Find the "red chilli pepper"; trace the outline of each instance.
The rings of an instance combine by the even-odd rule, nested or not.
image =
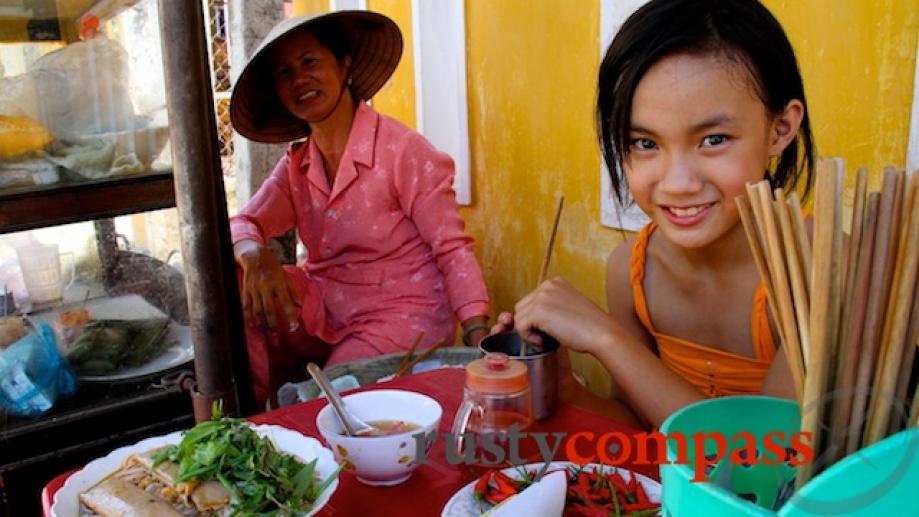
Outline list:
[[[493,470],[489,470],[482,475],[477,481],[474,487],[474,498],[481,499],[485,497],[487,492],[490,480],[493,478],[494,472]]]
[[[519,492],[519,489],[515,481],[501,471],[495,471],[494,479],[498,487],[500,493],[505,494],[513,495]]]
[[[629,490],[625,481],[619,473],[614,473],[609,477],[612,483],[618,493],[623,494],[629,491]]]
[[[637,503],[646,504],[651,503],[641,483],[639,483],[636,488],[635,493],[637,499]]]
[[[485,495],[485,501],[486,501],[492,504],[497,504],[511,497],[516,494],[510,493],[497,492],[493,492]]]

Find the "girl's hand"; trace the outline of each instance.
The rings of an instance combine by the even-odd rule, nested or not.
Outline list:
[[[496,324],[492,326],[489,335],[492,335],[511,330],[514,328],[514,317],[512,313],[507,312],[503,312],[498,315]]]
[[[234,255],[237,263],[243,270],[243,290],[242,303],[245,317],[249,321],[267,325],[270,330],[279,331],[275,308],[275,301],[279,304],[287,320],[287,328],[282,330],[291,331],[296,330],[299,320],[299,299],[287,275],[274,255],[269,248],[251,240],[245,240],[234,244]]]
[[[517,303],[515,307],[514,323],[517,330],[530,341],[539,337],[530,333],[534,329],[538,329],[550,335],[570,349],[581,352],[594,353],[595,348],[606,341],[612,332],[613,323],[608,313],[603,310],[561,278],[558,277],[545,282]]]

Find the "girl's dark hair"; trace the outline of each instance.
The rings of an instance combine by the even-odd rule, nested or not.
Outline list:
[[[629,17],[610,44],[599,70],[596,114],[598,137],[604,160],[609,170],[612,186],[619,201],[625,203],[627,188],[623,165],[630,151],[629,132],[631,125],[631,109],[637,85],[650,67],[663,58],[681,53],[721,55],[742,64],[747,68],[755,90],[770,114],[780,114],[790,100],[797,99],[805,106],[800,128],[795,138],[782,153],[773,172],[766,171],[765,176],[774,188],[794,187],[804,175],[805,187],[801,197],[807,198],[812,183],[815,149],[801,76],[792,47],[778,20],[757,0],[652,0]]]

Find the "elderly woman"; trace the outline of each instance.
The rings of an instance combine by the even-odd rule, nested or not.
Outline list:
[[[482,275],[472,251],[473,241],[465,232],[452,187],[454,170],[450,157],[434,148],[422,135],[373,110],[365,101],[381,88],[397,66],[402,50],[402,36],[396,24],[384,16],[363,10],[284,20],[270,32],[240,75],[230,103],[233,126],[241,135],[258,142],[293,142],[259,190],[231,222],[235,259],[242,272],[242,296],[251,366],[258,402],[274,395],[281,382],[303,376],[303,363],[328,358],[326,365],[405,350],[423,330],[422,348],[455,335],[457,319],[464,325],[464,341],[473,345],[487,333],[488,299]],[[281,266],[265,244],[267,240],[295,227],[309,254],[303,267]]]

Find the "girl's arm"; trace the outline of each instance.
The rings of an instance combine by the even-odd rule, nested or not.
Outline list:
[[[430,247],[437,265],[444,277],[449,301],[458,319],[466,329],[484,322],[489,312],[488,298],[483,277],[473,251],[473,240],[465,231],[465,225],[460,215],[453,188],[454,168],[452,159],[446,154],[438,151],[420,134],[410,131],[400,144],[393,172],[394,184],[402,211],[415,225],[421,237]],[[479,327],[470,338],[470,342],[487,334],[486,328]]]
[[[651,338],[637,320],[633,307],[629,274],[630,246],[626,243],[617,248],[609,258],[607,270],[607,297],[611,312],[607,313],[561,278],[550,279],[519,302],[515,309],[515,327],[525,335],[535,327],[553,336],[568,348],[594,355],[610,373],[615,383],[634,409],[651,425],[658,426],[674,411],[705,398],[698,390],[664,365],[652,350]]]
[[[762,394],[770,396],[792,400],[796,400],[793,381],[791,373],[783,347],[780,347],[777,351],[769,370],[764,380],[761,390]]]

